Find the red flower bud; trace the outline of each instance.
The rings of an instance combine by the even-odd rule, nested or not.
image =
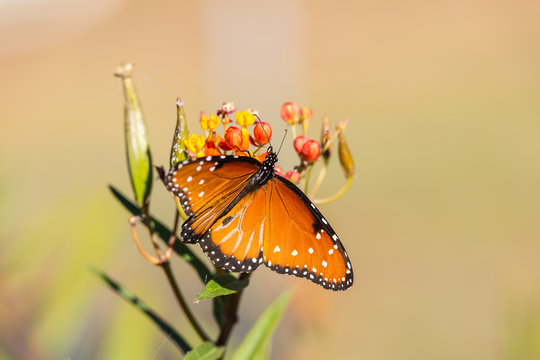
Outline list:
[[[300,121],[301,115],[301,109],[298,103],[294,102],[288,102],[283,104],[280,109],[280,114],[283,120],[284,120],[289,124],[294,125],[292,124],[296,124]]]
[[[294,141],[294,147],[297,153],[300,154],[301,154],[302,150],[303,147],[306,142],[310,140],[307,136],[303,135],[300,135],[296,137]]]
[[[243,138],[241,128],[240,130],[238,127],[230,126],[225,133],[225,140],[229,146],[233,149],[237,147],[241,148],[242,146]]]
[[[269,124],[265,122],[257,122],[253,130],[254,138],[255,143],[260,146],[263,145],[267,144],[272,135],[272,130]]]
[[[304,143],[300,156],[302,159],[310,163],[312,163],[316,161],[320,154],[321,150],[320,145],[317,141],[313,140],[308,140],[308,141]]]

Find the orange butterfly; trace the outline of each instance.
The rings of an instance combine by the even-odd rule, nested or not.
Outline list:
[[[334,230],[307,196],[294,184],[273,172],[277,157],[269,146],[269,151],[262,163],[255,158],[242,156],[210,156],[184,161],[166,173],[165,182],[168,190],[180,199],[181,206],[188,217],[182,227],[181,235],[185,243],[198,243],[216,266],[234,272],[252,272],[263,262],[272,270],[278,273],[304,277],[327,289],[344,291],[353,284],[353,271],[348,255]]]

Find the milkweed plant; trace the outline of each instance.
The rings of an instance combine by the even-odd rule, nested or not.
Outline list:
[[[176,233],[186,217],[175,196],[173,225],[168,226],[154,217],[150,212],[151,196],[155,170],[162,180],[165,170],[153,163],[147,128],[139,100],[134,87],[131,64],[122,64],[114,74],[121,80],[124,97],[124,117],[125,145],[129,174],[133,192],[132,200],[113,186],[109,186],[112,193],[131,215],[129,221],[132,238],[140,254],[151,264],[161,268],[181,311],[198,339],[197,343],[188,342],[184,334],[155,310],[103,271],[92,267],[92,271],[115,292],[148,317],[187,359],[223,359],[234,326],[239,317],[240,300],[249,285],[249,273],[235,274],[221,269],[202,260],[199,254],[183,243]],[[276,164],[275,172],[297,185],[316,204],[324,204],[336,200],[348,189],[354,176],[354,163],[344,135],[347,119],[332,127],[329,117],[322,118],[322,128],[319,139],[308,138],[307,132],[312,120],[312,110],[295,102],[288,102],[281,105],[280,116],[289,125],[299,163],[289,171]],[[255,157],[262,162],[265,156],[264,148],[272,138],[272,127],[268,122],[262,121],[255,108],[238,111],[232,102],[226,102],[213,114],[201,113],[199,120],[200,130],[189,131],[183,101],[179,97],[176,102],[177,119],[171,148],[169,168],[186,160],[200,157],[230,155]],[[234,360],[251,359],[256,355],[266,358],[271,337],[291,297],[290,292],[286,292],[277,298],[260,316],[237,348],[226,357]],[[181,289],[181,283],[190,281],[201,281],[201,290],[192,302],[211,301],[215,324],[212,329],[206,329],[194,315]],[[336,143],[339,160],[345,176],[345,183],[333,196],[317,199],[316,194],[325,177]],[[193,278],[184,273],[181,279],[177,279],[170,265],[172,261],[186,261],[197,273]],[[140,223],[145,229],[153,250],[152,255],[142,247],[137,227]],[[312,173],[316,163],[320,163],[316,177]]]

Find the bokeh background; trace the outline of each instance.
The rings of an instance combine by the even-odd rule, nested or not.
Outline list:
[[[176,358],[178,353],[150,321],[110,291],[87,270],[89,264],[102,268],[166,317],[191,340],[197,339],[176,306],[161,272],[141,259],[129,236],[126,211],[112,198],[106,186],[111,183],[130,195],[123,143],[121,87],[111,73],[122,60],[134,61],[136,85],[145,109],[155,163],[167,164],[174,122],[176,94],[182,95],[193,130],[200,111],[214,112],[223,101],[233,100],[239,109],[256,107],[280,139],[285,124],[279,117],[279,106],[290,99],[312,108],[315,114],[309,135],[316,137],[323,114],[335,121],[350,118],[347,135],[357,166],[356,180],[346,197],[322,208],[347,247],[355,269],[355,286],[344,293],[331,293],[300,279],[276,275],[265,269],[256,272],[241,305],[241,322],[235,330],[233,344],[238,343],[264,308],[285,289],[294,288],[293,300],[274,338],[274,359],[540,359],[540,2],[518,0],[396,1],[228,1],[131,1],[5,0],[0,2],[0,359]],[[188,300],[201,289],[193,271],[176,258],[173,266]],[[171,200],[163,188],[155,185],[153,211],[170,225],[173,217]],[[329,195],[345,181],[336,162],[320,194]],[[191,306],[214,335],[208,303]],[[296,162],[289,137],[280,161],[287,168]]]

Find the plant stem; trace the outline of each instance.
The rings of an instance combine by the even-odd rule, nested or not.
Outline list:
[[[159,264],[161,260],[149,254],[142,246],[138,237],[136,226],[137,222],[141,219],[139,216],[132,216],[129,218],[130,226],[131,224],[131,229],[132,237],[138,250],[143,257],[152,264],[154,265],[158,265]]]
[[[308,167],[307,172],[305,179],[304,189],[304,193],[308,193],[308,190],[310,178],[312,173],[313,165],[314,164],[310,164]]]
[[[313,198],[318,190],[326,174],[327,170],[327,166],[326,161],[323,161],[315,183],[308,196],[311,198]]]
[[[188,319],[191,325],[196,332],[203,341],[209,341],[210,339],[199,324],[193,315],[181,293],[180,289],[175,279],[169,262],[165,262],[161,264],[161,267],[164,271],[171,287],[174,293],[178,303]]]
[[[178,303],[195,331],[203,341],[209,341],[210,339],[199,324],[193,315],[186,302],[174,277],[168,258],[165,258],[158,247],[156,250],[157,255],[161,261],[156,265],[160,265],[164,272],[176,298]],[[154,234],[151,222],[151,218],[148,212],[148,207],[144,206],[141,210],[142,210],[146,225],[147,225],[150,236],[153,242],[157,241]],[[173,240],[169,239],[169,244],[174,244],[174,240],[176,236],[176,232],[178,224],[178,216],[176,216],[174,226],[171,232],[171,237],[174,236]],[[179,211],[175,211],[177,215]]]
[[[151,217],[150,217],[148,204],[144,204],[141,209],[143,216],[143,220],[149,231],[150,237],[158,258],[158,259],[163,260],[163,253],[162,253],[157,240],[155,236],[154,235],[151,224]]]
[[[231,295],[228,302],[225,311],[223,324],[221,328],[219,336],[216,342],[216,346],[225,346],[227,343],[234,325],[238,321],[238,317],[237,313],[241,297],[243,293],[244,289],[243,289]],[[239,280],[247,279],[250,277],[251,273],[240,273]]]
[[[354,177],[349,177],[346,183],[345,184],[338,192],[331,196],[327,198],[323,199],[317,199],[313,200],[313,203],[318,205],[323,204],[329,203],[337,199],[343,195],[351,185],[353,178]]]
[[[170,239],[169,237],[168,247],[165,253],[164,257],[165,261],[169,261],[173,251],[174,244],[176,240],[176,232],[178,227],[180,215],[178,211],[175,211],[175,215],[174,224],[172,229]]]

